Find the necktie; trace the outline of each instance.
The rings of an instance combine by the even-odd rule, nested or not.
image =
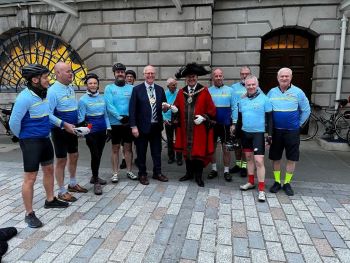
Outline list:
[[[156,100],[155,95],[153,91],[153,87],[151,86],[149,86],[150,94],[150,99],[152,99],[151,105],[152,111],[152,119],[153,121],[157,121],[157,117],[156,104]]]

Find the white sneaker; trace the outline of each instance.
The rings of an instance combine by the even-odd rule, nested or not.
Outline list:
[[[264,191],[259,191],[258,194],[258,201],[261,202],[265,202],[266,198],[266,195]]]
[[[114,173],[111,179],[112,183],[118,183],[118,173]]]
[[[131,179],[131,180],[135,180],[138,179],[138,176],[133,173],[134,172],[129,171],[128,173],[127,171],[127,177]]]
[[[248,182],[248,183],[245,184],[240,186],[240,190],[245,191],[252,189],[256,188],[254,187],[256,186],[252,184]]]

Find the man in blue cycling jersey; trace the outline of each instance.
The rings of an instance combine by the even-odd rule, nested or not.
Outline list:
[[[68,203],[58,200],[54,195],[54,173],[53,164],[54,156],[52,143],[49,137],[50,131],[49,108],[48,100],[46,99],[47,91],[49,84],[49,70],[41,65],[37,64],[30,64],[22,68],[22,75],[27,81],[27,86],[18,96],[13,108],[9,124],[13,134],[19,138],[20,145],[23,157],[24,175],[24,179],[22,187],[22,195],[26,212],[25,217],[25,222],[32,228],[37,228],[42,226],[42,222],[37,218],[33,209],[33,203],[34,187],[40,164],[43,172],[43,183],[46,194],[45,208],[63,208],[68,207]]]
[[[127,170],[127,175],[130,179],[135,180],[139,177],[132,172],[132,144],[133,138],[129,123],[129,104],[133,88],[133,86],[126,83],[126,74],[125,76],[126,67],[121,63],[116,63],[112,68],[115,78],[114,83],[108,84],[105,88],[105,93],[104,95],[109,119],[112,131],[112,164],[113,174],[111,179],[113,183],[117,183],[119,179],[118,177],[120,168],[119,163],[119,155],[122,142],[123,146]]]
[[[216,108],[216,118],[214,128],[214,149],[218,148],[217,147],[217,142],[219,137],[220,139],[223,153],[224,173],[224,177],[226,181],[231,181],[232,177],[229,172],[229,165],[231,157],[231,153],[229,152],[225,146],[229,139],[234,126],[233,123],[233,117],[235,106],[235,102],[233,94],[233,90],[231,87],[224,85],[223,81],[224,79],[224,75],[222,70],[218,68],[213,71],[212,76],[213,85],[208,89]],[[214,178],[219,175],[217,171],[216,157],[214,153],[212,160],[212,169],[208,176],[208,180]]]
[[[240,100],[246,93],[247,92],[245,86],[245,78],[252,73],[248,66],[243,66],[240,70],[240,81],[236,83],[235,83],[231,86],[233,90],[233,95],[236,102],[235,113],[234,111],[233,121],[234,125],[237,121],[238,115],[238,108],[237,106]],[[236,158],[235,165],[230,169],[230,173],[235,173],[240,172],[241,177],[246,177],[247,175],[247,163],[243,154],[242,153],[242,148],[237,148],[239,149],[235,149],[235,160]]]
[[[299,88],[291,84],[292,76],[292,70],[288,68],[282,68],[278,71],[277,78],[279,86],[271,89],[267,95],[269,97],[273,110],[273,128],[272,143],[269,154],[269,158],[272,159],[275,182],[269,192],[276,193],[282,188],[280,175],[281,173],[281,160],[283,151],[285,150],[287,159],[285,179],[283,186],[283,189],[288,196],[294,195],[294,191],[291,187],[290,183],[294,173],[296,163],[299,159],[300,128],[310,115],[310,107],[309,102],[304,92]]]

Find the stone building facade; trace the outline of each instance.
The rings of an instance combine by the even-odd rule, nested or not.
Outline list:
[[[141,80],[143,67],[150,63],[157,68],[159,82],[164,85],[167,78],[174,75],[179,66],[195,61],[212,68],[223,67],[227,84],[231,84],[239,79],[239,68],[244,65],[249,65],[254,73],[265,83],[272,83],[276,76],[276,70],[262,60],[265,42],[269,34],[273,37],[297,33],[309,37],[309,52],[302,58],[308,60],[309,65],[308,74],[301,75],[299,81],[303,83],[310,82],[309,97],[316,103],[326,106],[333,104],[336,92],[340,46],[342,13],[340,0],[277,0],[183,0],[179,1],[165,0],[150,1],[144,0],[103,1],[79,0],[67,4],[77,10],[78,18],[42,2],[38,3],[27,2],[17,5],[10,4],[0,5],[0,39],[4,39],[4,33],[14,28],[36,28],[60,37],[76,51],[89,71],[97,73],[102,79],[102,86],[114,79],[110,66],[117,62],[121,62],[137,72],[139,81]],[[340,96],[344,99],[350,95],[350,41],[347,29],[341,91]],[[291,49],[277,49],[266,51],[271,59],[275,53],[292,54]],[[0,103],[12,102],[16,94],[2,94]],[[181,10],[175,7],[174,2],[181,2]],[[301,65],[307,63],[300,60]],[[262,87],[266,90],[272,87]],[[208,79],[202,81],[209,83]],[[267,68],[273,72],[268,72]]]

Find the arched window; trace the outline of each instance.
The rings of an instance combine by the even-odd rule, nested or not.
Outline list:
[[[40,64],[47,67],[50,71],[50,82],[51,84],[56,80],[53,71],[55,64],[59,61],[63,61],[71,64],[74,75],[74,79],[72,84],[77,89],[84,85],[82,80],[87,73],[87,69],[77,52],[68,44],[59,37],[51,33],[37,29],[31,28],[25,29],[13,29],[1,35],[0,40],[0,92],[19,92],[22,88],[25,82],[21,75],[21,70],[24,65],[35,63]]]
[[[263,48],[264,50],[275,49],[302,49],[309,48],[309,42],[308,38],[305,37],[294,33],[286,33],[288,34],[283,34],[270,37],[270,38],[265,40],[264,43]]]

